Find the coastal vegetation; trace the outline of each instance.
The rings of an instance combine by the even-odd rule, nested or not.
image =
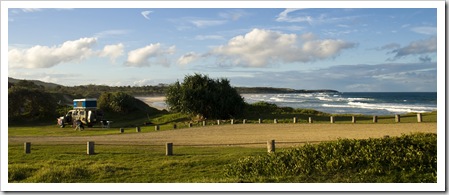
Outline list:
[[[176,82],[169,86],[166,95],[166,102],[170,111],[179,112],[196,116],[202,120],[206,118],[221,119],[227,119],[239,117],[245,109],[245,103],[243,99],[231,85],[228,79],[212,79],[205,75],[197,74],[185,76],[183,83]]]
[[[203,75],[187,76],[182,84],[178,82],[165,87],[168,101],[189,103],[197,101],[202,103],[191,105],[201,108],[202,105],[215,106],[213,110],[226,111],[224,116],[210,110],[196,110],[185,105],[170,104],[169,111],[156,109],[135,98],[133,94],[92,85],[79,92],[62,91],[69,89],[62,86],[43,86],[30,81],[20,81],[9,85],[8,98],[9,139],[22,140],[9,142],[8,151],[8,182],[55,183],[63,182],[94,183],[120,183],[225,182],[229,183],[244,182],[260,182],[343,183],[362,182],[385,183],[403,182],[412,183],[436,183],[436,134],[432,133],[436,128],[437,112],[423,113],[424,122],[420,124],[427,133],[417,133],[422,129],[412,130],[408,125],[405,131],[401,126],[416,123],[416,113],[402,115],[401,124],[396,124],[394,116],[379,116],[377,124],[373,124],[372,116],[357,115],[357,125],[351,123],[351,115],[334,115],[313,110],[282,107],[266,102],[244,103],[236,89],[231,87],[226,79],[213,80]],[[91,127],[81,131],[74,131],[71,127],[59,128],[54,119],[71,108],[72,98],[84,98],[91,89],[93,96],[98,98],[98,107],[105,111],[106,119],[113,121],[111,128]],[[295,147],[280,146],[274,153],[267,154],[266,148],[248,140],[248,135],[252,138],[259,136],[265,142],[267,134],[272,138],[280,134],[288,134],[291,138],[286,138],[286,143],[304,139],[301,143],[291,144]],[[85,138],[99,140],[95,155],[85,155]],[[165,156],[163,142],[178,140],[174,156]],[[33,142],[31,154],[23,154],[23,140],[29,139]],[[242,110],[225,110],[222,105],[238,105]],[[222,93],[235,98],[232,102],[221,101]],[[402,136],[395,130],[383,131],[386,126],[408,133]],[[329,124],[330,115],[336,118],[335,124]],[[117,128],[127,128],[126,132],[118,134]],[[138,134],[127,129],[140,127]],[[300,124],[292,124],[293,117],[297,118]],[[315,124],[308,124],[308,117],[313,118]],[[75,139],[82,139],[84,144],[79,144]],[[217,137],[218,141],[211,141],[211,136]],[[273,119],[282,124],[273,125]],[[326,138],[312,137],[324,134]],[[356,138],[339,139],[336,137],[352,137]],[[221,93],[214,94],[207,90],[217,91]],[[223,123],[217,126],[217,118]],[[231,127],[231,121],[239,125]],[[215,101],[223,104],[212,105]],[[191,96],[190,100],[181,96]],[[254,125],[260,120],[263,124]],[[189,145],[188,141],[197,140]],[[244,118],[247,124],[242,125]],[[201,120],[205,120],[206,128]],[[375,125],[367,128],[368,124]]]

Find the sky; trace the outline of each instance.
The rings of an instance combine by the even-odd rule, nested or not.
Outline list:
[[[392,92],[396,91],[437,92],[437,66],[445,66],[437,63],[437,8],[246,8],[120,8],[8,8],[8,77],[57,83],[68,86],[91,84],[117,86],[137,86],[167,84],[182,80],[187,75],[198,73],[214,78],[228,78],[233,86],[258,87],[278,87],[298,89],[332,89],[344,92]]]

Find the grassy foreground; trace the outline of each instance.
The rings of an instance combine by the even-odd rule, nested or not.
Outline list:
[[[266,152],[264,148],[218,147],[189,147],[175,146],[173,156],[165,156],[165,148],[160,146],[133,146],[99,145],[95,146],[96,155],[86,155],[86,145],[65,145],[51,146],[47,145],[33,146],[32,153],[24,154],[22,145],[10,145],[9,150],[9,165],[8,182],[42,183],[165,183],[184,183],[237,182],[237,178],[225,177],[225,166],[244,156],[260,155]]]

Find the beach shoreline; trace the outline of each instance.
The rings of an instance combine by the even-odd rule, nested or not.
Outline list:
[[[140,100],[142,101],[151,107],[155,108],[159,110],[162,110],[167,109],[165,102],[166,98],[165,96],[136,96],[135,98]]]

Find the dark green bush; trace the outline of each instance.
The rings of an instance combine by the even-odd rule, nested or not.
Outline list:
[[[302,147],[297,148],[277,153],[254,157],[246,157],[227,167],[227,176],[236,178],[241,181],[248,182],[368,182],[372,183],[381,182],[407,183],[410,182],[436,182],[437,158],[436,153],[437,149],[436,140],[436,134],[413,134],[389,138],[378,139],[356,140],[343,139],[336,141],[323,143],[315,145],[308,144]]]

